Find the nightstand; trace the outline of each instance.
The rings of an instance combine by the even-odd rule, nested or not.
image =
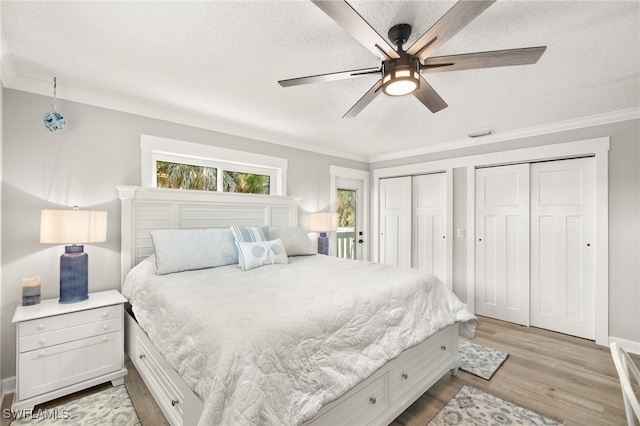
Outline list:
[[[124,367],[124,324],[123,306],[126,300],[117,290],[90,293],[88,299],[79,303],[60,304],[58,299],[43,300],[40,304],[28,306],[18,306],[15,311],[12,322],[17,324],[16,385],[12,409],[33,409],[34,405],[109,381],[115,386],[123,384],[127,371]]]

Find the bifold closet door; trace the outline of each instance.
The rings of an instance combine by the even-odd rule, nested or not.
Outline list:
[[[529,326],[529,164],[514,165],[476,169],[476,269],[475,308],[477,314]]]
[[[436,173],[432,174],[413,176],[413,204],[414,208],[413,223],[412,266],[417,269],[437,276],[441,281],[446,282],[446,173]]]
[[[595,339],[595,176],[593,157],[531,164],[531,325],[589,339]]]
[[[380,218],[379,243],[379,262],[397,266],[411,267],[411,247],[412,201],[412,180],[410,176],[382,179],[379,183],[379,214]]]

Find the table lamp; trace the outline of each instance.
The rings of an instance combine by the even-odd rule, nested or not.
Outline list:
[[[318,243],[318,253],[328,255],[329,253],[329,239],[327,235],[327,231],[335,230],[337,229],[338,221],[337,213],[312,213],[310,216],[310,231],[319,232]]]
[[[41,214],[40,243],[47,244],[70,244],[65,246],[65,252],[60,259],[60,303],[74,303],[88,299],[88,256],[83,250],[83,243],[97,243],[106,241],[107,211],[100,211],[80,210],[75,208],[71,210],[56,210],[42,209]]]

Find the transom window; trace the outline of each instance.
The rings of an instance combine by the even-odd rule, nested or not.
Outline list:
[[[171,140],[154,136],[141,135],[142,165],[142,186],[237,193],[286,195],[286,173],[288,163],[286,159],[192,143],[188,142]]]

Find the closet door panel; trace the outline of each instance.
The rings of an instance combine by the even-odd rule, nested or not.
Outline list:
[[[380,211],[379,262],[397,266],[411,267],[411,262],[412,188],[411,176],[397,178],[381,179],[379,189]]]
[[[540,327],[589,339],[595,339],[595,178],[593,157],[531,164],[531,213],[532,217],[531,236],[531,324]]]
[[[436,173],[434,174],[422,175],[413,177],[413,203],[414,207],[413,218],[414,239],[412,247],[412,267],[434,275],[444,282],[446,281],[446,173]]]
[[[476,313],[490,317],[525,325],[529,325],[529,164],[521,164],[480,169],[476,170],[476,297],[475,301]]]

